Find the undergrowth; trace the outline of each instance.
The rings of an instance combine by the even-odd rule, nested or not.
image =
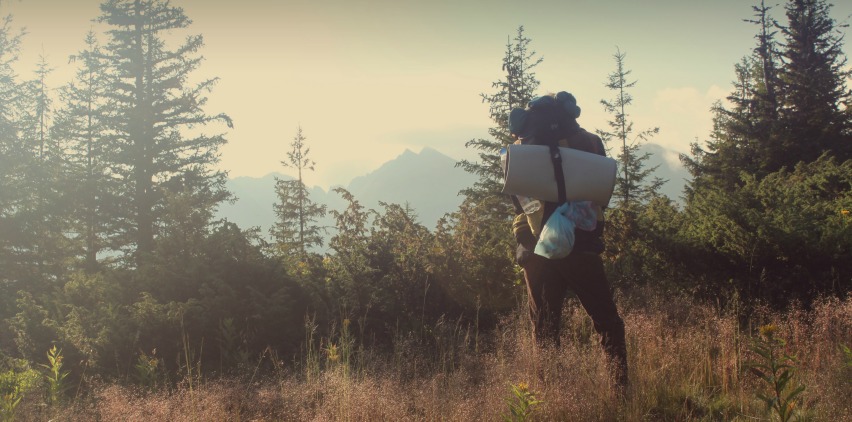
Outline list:
[[[2,377],[3,420],[122,420],[188,421],[209,420],[309,421],[430,420],[717,421],[789,420],[793,414],[799,420],[852,420],[852,385],[849,346],[852,342],[852,300],[825,299],[807,311],[797,308],[782,313],[756,308],[745,321],[738,312],[671,297],[652,296],[619,300],[627,329],[631,385],[622,395],[612,389],[607,366],[588,318],[579,303],[568,301],[561,349],[537,349],[523,309],[507,316],[494,331],[484,333],[462,323],[443,320],[423,333],[397,333],[392,350],[375,350],[359,339],[347,320],[338,321],[329,338],[317,338],[316,322],[307,318],[305,342],[299,355],[283,357],[268,349],[243,371],[215,377],[203,374],[194,362],[202,350],[185,350],[182,355],[182,381],[167,383],[154,354],[145,355],[126,382],[85,378],[83,393],[63,400],[54,397],[63,372],[57,367],[39,381],[27,367],[9,368]],[[757,327],[773,326],[771,336],[761,335]],[[181,342],[189,349],[191,333],[184,333]]]

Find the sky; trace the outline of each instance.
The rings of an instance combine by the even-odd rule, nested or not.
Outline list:
[[[493,93],[492,82],[502,78],[501,63],[508,41],[522,24],[541,63],[535,70],[541,85],[538,93],[568,91],[574,94],[583,112],[578,122],[588,130],[605,129],[608,117],[599,101],[615,96],[604,85],[615,68],[614,53],[626,53],[625,65],[631,72],[633,104],[627,111],[636,131],[658,127],[661,131],[649,141],[667,148],[670,163],[693,142],[706,140],[712,126],[710,106],[730,93],[734,64],[751,52],[757,27],[742,20],[751,17],[754,1],[746,0],[532,0],[528,1],[480,0],[240,0],[172,0],[193,22],[187,30],[174,32],[178,38],[201,33],[205,39],[204,62],[193,76],[199,79],[219,77],[205,110],[210,114],[227,113],[234,121],[234,128],[210,127],[209,133],[225,132],[229,143],[221,149],[221,166],[232,177],[260,177],[272,172],[290,173],[281,165],[300,126],[316,168],[304,176],[307,185],[325,187],[344,184],[409,150],[416,152],[428,146],[456,159],[475,158],[476,151],[464,147],[466,140],[488,137],[488,128],[494,126],[480,94]],[[103,26],[92,21],[100,15],[99,0],[0,0],[0,15],[13,15],[13,27],[26,29],[17,70],[21,79],[31,78],[40,54],[55,68],[49,81],[56,88],[72,80],[74,68],[67,58],[84,47],[83,40],[89,29],[102,33]],[[832,7],[832,17],[840,23],[852,22],[852,1]],[[774,18],[784,21],[783,4],[772,10]],[[845,27],[844,51],[849,55],[850,29]]]

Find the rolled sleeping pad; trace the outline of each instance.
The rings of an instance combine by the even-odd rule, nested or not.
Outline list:
[[[550,202],[558,202],[558,193],[554,170],[548,146],[514,144],[508,146],[504,168],[504,184],[502,192],[506,194],[525,196]],[[575,149],[560,147],[566,194],[566,201],[591,201],[599,205],[607,205],[613,193],[616,177],[617,166],[615,159]]]

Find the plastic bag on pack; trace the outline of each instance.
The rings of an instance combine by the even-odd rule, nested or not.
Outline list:
[[[538,255],[551,259],[559,259],[568,256],[573,249],[575,238],[574,231],[575,227],[588,231],[595,230],[597,219],[592,203],[586,201],[581,202],[567,202],[558,207],[548,219],[543,227],[534,251]]]

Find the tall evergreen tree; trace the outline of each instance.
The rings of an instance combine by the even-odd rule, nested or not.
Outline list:
[[[828,150],[841,161],[852,158],[852,113],[849,108],[852,103],[852,92],[846,87],[846,82],[852,75],[852,70],[847,68],[847,60],[843,52],[843,36],[836,28],[836,24],[829,14],[831,5],[823,0],[789,0],[786,5],[787,25],[780,27],[785,39],[783,57],[785,62],[780,75],[785,88],[784,99],[781,109],[782,120],[789,131],[784,140],[784,149],[788,161],[782,164],[790,170],[798,161],[808,162],[812,161]]]
[[[21,138],[35,159],[26,166],[24,187],[29,199],[20,207],[22,229],[30,234],[33,240],[29,260],[40,276],[54,278],[60,276],[65,270],[64,265],[70,252],[66,236],[67,227],[63,218],[60,181],[60,174],[64,152],[51,131],[53,115],[53,102],[51,91],[46,81],[52,70],[43,54],[36,65],[33,79],[25,82],[22,87],[21,116],[20,120]]]
[[[71,61],[79,64],[75,79],[60,91],[61,108],[57,112],[53,134],[62,144],[66,154],[63,174],[59,181],[64,181],[62,188],[67,206],[71,233],[75,236],[85,269],[93,273],[98,267],[98,254],[109,246],[109,240],[114,231],[110,229],[111,223],[105,216],[115,215],[114,207],[115,195],[114,180],[108,176],[109,168],[105,155],[107,136],[106,121],[112,109],[106,99],[106,64],[94,33],[90,31],[86,36],[84,50],[71,57]]]
[[[144,263],[153,251],[158,227],[162,219],[164,200],[163,184],[174,178],[199,184],[185,189],[200,191],[211,187],[216,191],[197,206],[211,209],[228,196],[220,187],[224,185],[225,172],[212,169],[219,159],[219,149],[226,141],[222,133],[210,136],[196,134],[195,128],[214,122],[223,122],[232,127],[231,119],[226,114],[210,115],[203,110],[207,100],[206,96],[218,79],[207,79],[191,87],[187,79],[200,65],[202,58],[198,53],[204,43],[201,35],[192,35],[176,48],[170,49],[165,40],[175,31],[187,28],[192,23],[182,9],[162,0],[107,0],[101,6],[102,15],[98,20],[110,26],[108,44],[102,49],[109,68],[106,92],[115,112],[106,123],[111,133],[109,163],[116,176],[123,182],[121,210],[127,211],[115,217],[124,224],[125,243],[134,251],[137,264]],[[192,177],[183,177],[192,172]]]
[[[33,149],[36,156],[43,160],[47,159],[49,144],[48,135],[53,102],[45,79],[53,70],[49,65],[45,57],[41,55],[34,71],[35,78],[24,83],[23,90],[23,98],[25,102],[22,108],[21,124],[22,136],[27,144]]]
[[[600,101],[605,110],[611,116],[608,122],[608,130],[596,130],[608,148],[617,150],[617,159],[620,164],[610,208],[607,212],[607,229],[604,233],[607,249],[604,256],[611,278],[616,285],[626,282],[633,283],[644,281],[649,276],[650,268],[655,260],[649,244],[653,241],[645,215],[652,210],[651,202],[657,200],[658,204],[668,200],[660,196],[659,190],[665,180],[653,175],[658,166],[647,167],[646,161],[652,156],[649,152],[641,153],[640,149],[644,143],[658,133],[658,127],[635,132],[633,122],[630,118],[629,110],[633,103],[633,98],[630,92],[637,82],[629,80],[631,72],[625,65],[626,54],[617,49],[614,55],[615,70],[609,74],[605,86],[613,92],[613,99]]]
[[[520,25],[514,38],[508,40],[502,62],[503,77],[492,83],[495,92],[481,94],[482,101],[489,103],[489,114],[495,125],[489,129],[490,139],[481,138],[468,141],[465,146],[479,151],[479,161],[462,160],[457,165],[480,178],[472,187],[461,191],[465,198],[459,209],[440,222],[436,237],[438,250],[442,251],[433,264],[440,268],[438,283],[462,305],[472,309],[479,305],[488,310],[503,310],[513,305],[513,281],[519,278],[513,261],[514,241],[511,234],[511,221],[513,210],[509,198],[500,194],[503,176],[500,154],[501,149],[514,142],[508,128],[508,115],[514,107],[525,107],[534,96],[540,84],[533,70],[543,61],[531,47],[531,40]]]
[[[19,127],[18,116],[20,92],[17,76],[13,68],[18,59],[20,45],[22,34],[13,29],[11,17],[7,16],[0,20],[0,268],[4,268],[0,273],[0,320],[12,316],[11,312],[15,307],[16,292],[20,289],[21,283],[26,277],[29,267],[20,263],[19,255],[22,234],[18,213],[24,198],[24,172],[30,157],[19,136]]]
[[[503,174],[499,153],[502,148],[514,142],[508,128],[507,116],[513,107],[524,107],[534,96],[539,84],[533,69],[543,61],[530,46],[531,40],[524,34],[524,27],[520,26],[515,37],[507,42],[505,53],[502,62],[502,69],[505,73],[505,77],[492,83],[495,92],[491,94],[481,93],[481,99],[489,104],[489,115],[496,125],[488,130],[492,139],[476,139],[468,141],[465,146],[479,151],[479,163],[463,159],[458,165],[463,169],[480,177],[474,186],[461,192],[470,199],[479,202],[498,193],[501,189]]]
[[[782,140],[785,129],[779,117],[781,103],[784,97],[785,87],[780,78],[781,57],[773,28],[778,24],[770,14],[771,8],[762,1],[760,6],[753,6],[754,17],[743,21],[757,25],[756,44],[751,53],[734,66],[735,74],[734,89],[727,98],[731,106],[725,107],[719,102],[712,107],[714,127],[704,149],[696,143],[692,145],[692,157],[682,156],[682,161],[694,177],[688,192],[700,185],[719,184],[727,190],[742,186],[741,172],[746,172],[761,177],[784,166],[785,160],[789,160]]]
[[[308,157],[310,149],[305,143],[306,139],[303,134],[300,126],[291,144],[292,149],[287,155],[289,160],[280,162],[284,167],[296,170],[298,178],[291,180],[287,180],[276,178],[276,191],[279,202],[273,205],[277,220],[271,230],[271,234],[275,240],[278,251],[284,256],[304,258],[310,249],[323,244],[323,228],[317,224],[318,220],[326,214],[326,205],[315,204],[311,199],[303,178],[305,171],[314,170],[315,163]]]
[[[618,49],[614,55],[616,69],[608,75],[608,81],[605,86],[614,92],[615,96],[612,100],[600,100],[606,112],[611,113],[612,119],[608,121],[609,131],[597,130],[598,134],[608,147],[611,141],[616,140],[620,144],[618,159],[621,165],[617,178],[614,194],[615,198],[620,199],[620,207],[627,208],[644,203],[658,194],[659,189],[666,181],[659,178],[649,179],[658,166],[646,168],[646,161],[651,157],[650,153],[640,154],[639,149],[643,143],[659,132],[659,128],[655,128],[634,132],[633,123],[629,118],[627,109],[633,103],[633,97],[628,91],[635,86],[636,81],[627,81],[631,71],[626,68],[624,62],[626,55]]]

